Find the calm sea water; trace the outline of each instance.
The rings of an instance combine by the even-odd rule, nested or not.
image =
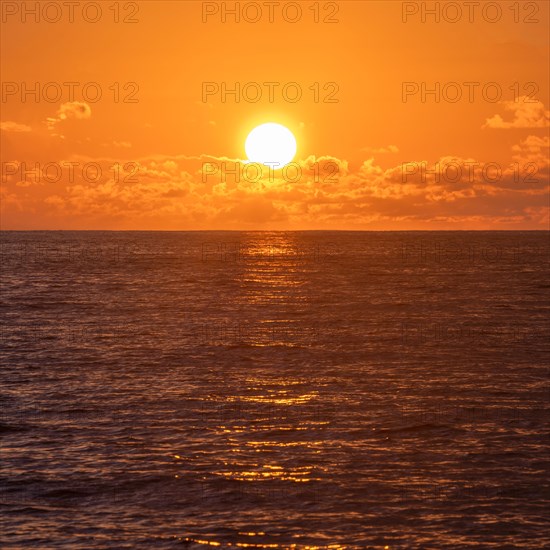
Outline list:
[[[5,232],[1,234],[2,286],[0,430],[2,449],[1,493],[2,548],[236,548],[542,549],[550,544],[546,514],[548,453],[549,233],[537,232]]]

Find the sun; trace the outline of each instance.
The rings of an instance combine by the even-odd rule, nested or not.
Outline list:
[[[296,139],[290,130],[281,124],[269,122],[256,127],[249,134],[245,143],[245,150],[249,161],[271,166],[274,169],[280,169],[292,161],[296,153],[297,148]]]

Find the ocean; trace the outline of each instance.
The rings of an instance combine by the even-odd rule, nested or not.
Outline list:
[[[2,548],[73,549],[265,548],[282,549],[539,549],[550,546],[548,518],[548,438],[550,325],[549,232],[168,232],[38,231],[1,233],[1,382],[0,405]]]

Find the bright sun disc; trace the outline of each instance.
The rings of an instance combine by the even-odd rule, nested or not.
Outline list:
[[[295,138],[291,131],[286,127],[276,123],[265,123],[251,130],[245,142],[245,150],[249,161],[271,166],[274,169],[280,169],[293,160],[297,147]]]

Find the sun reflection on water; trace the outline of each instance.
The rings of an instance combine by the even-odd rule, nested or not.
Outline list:
[[[186,542],[190,542],[207,546],[223,547],[229,547],[266,549],[271,548],[301,550],[344,550],[352,548],[346,545],[332,544],[323,546],[313,545],[306,545],[294,543],[293,544],[283,545],[277,543],[241,542],[221,542],[195,538],[191,537],[186,537],[182,539]],[[262,534],[264,533],[238,533],[241,535],[246,535],[253,536]],[[390,550],[388,546],[384,546],[384,550]]]

